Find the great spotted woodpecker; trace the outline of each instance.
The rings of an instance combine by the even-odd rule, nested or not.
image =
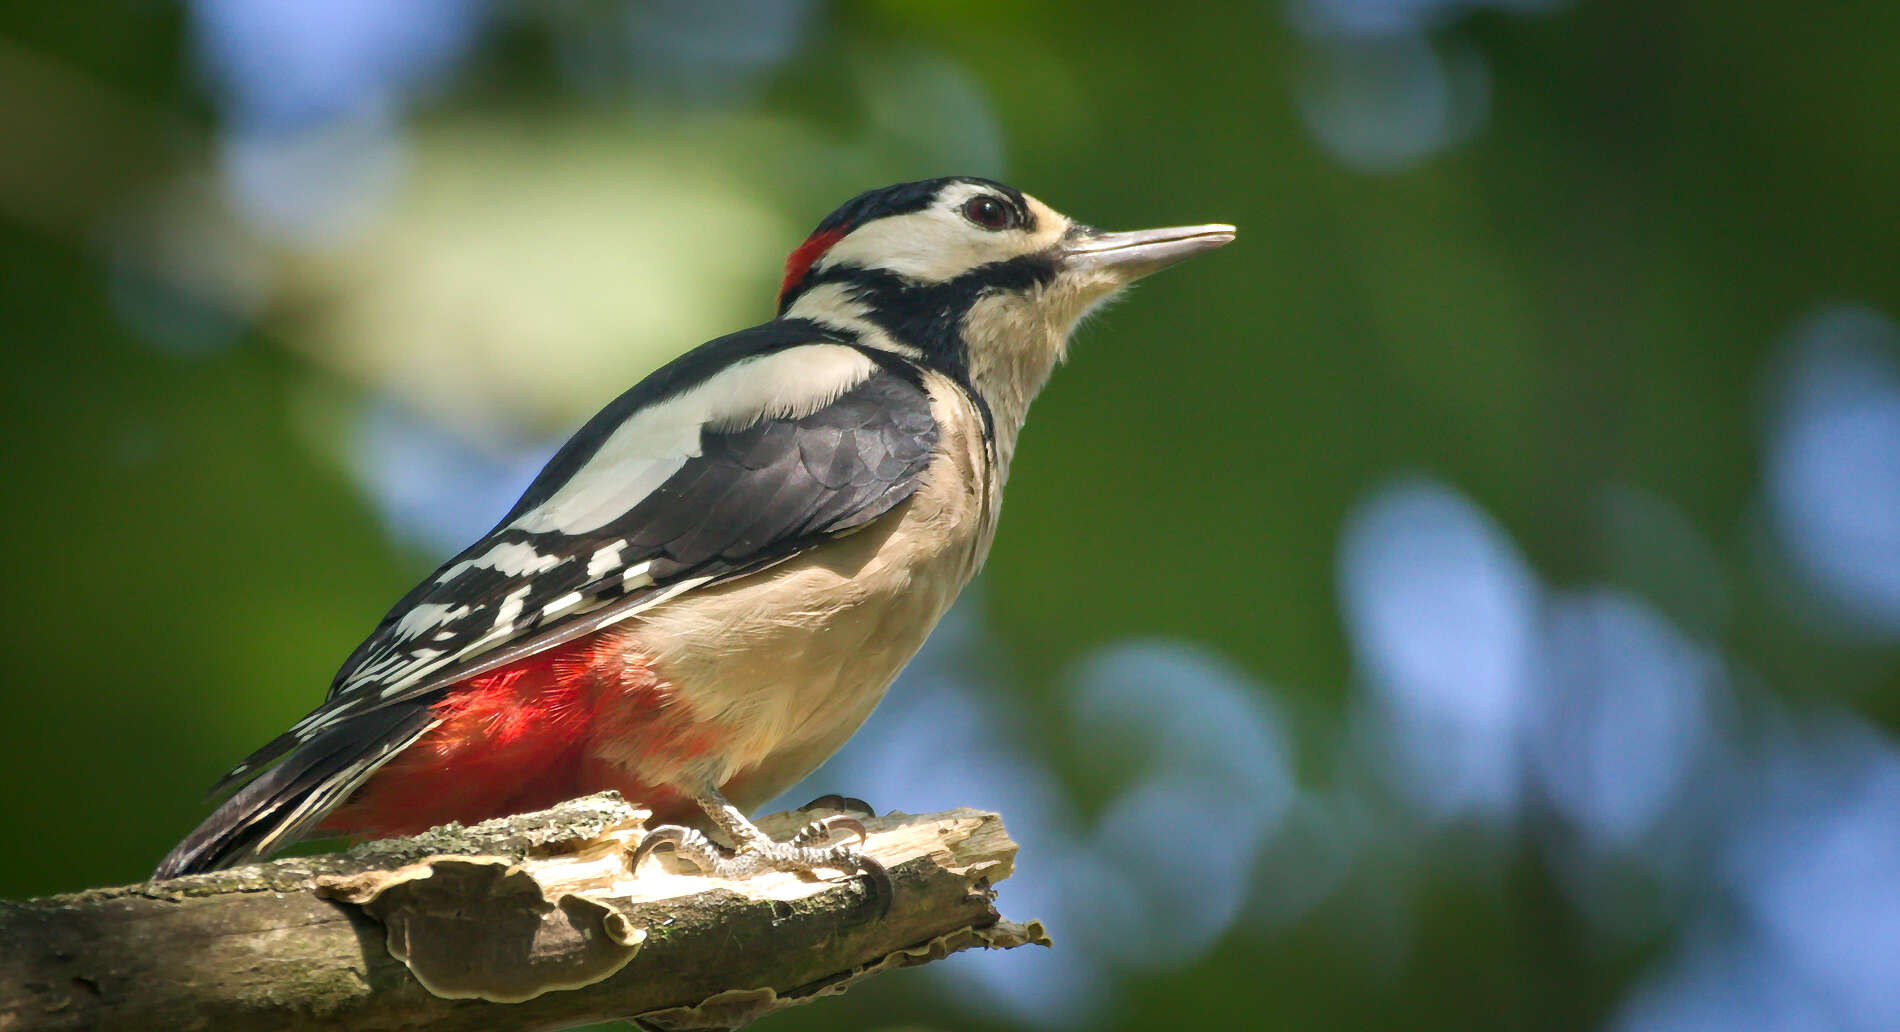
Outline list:
[[[959,177],[899,184],[859,195],[825,218],[787,260],[775,320],[705,343],[651,374],[592,418],[559,450],[500,524],[405,595],[342,665],[323,704],[232,770],[214,791],[243,785],[161,862],[157,877],[206,871],[268,855],[308,834],[393,835],[524,811],[610,787],[669,821],[709,820],[733,841],[730,854],[684,826],[655,830],[640,851],[666,843],[717,874],[855,866],[863,860],[850,846],[815,847],[836,824],[788,842],[772,842],[745,815],[816,768],[857,729],[989,552],[1004,483],[1029,404],[1062,356],[1081,316],[1134,279],[1234,239],[1227,224],[1109,233],[1078,224],[1002,183]]]

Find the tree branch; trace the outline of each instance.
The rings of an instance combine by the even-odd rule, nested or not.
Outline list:
[[[867,851],[893,873],[894,899],[881,917],[862,879],[826,882],[775,873],[729,883],[647,861],[636,879],[625,864],[648,815],[606,792],[538,813],[362,845],[344,854],[289,859],[209,874],[0,905],[0,1031],[151,1028],[429,1030],[556,1028],[623,1017],[666,1029],[736,1028],[775,1010],[838,992],[868,974],[927,962],[963,949],[1049,943],[1039,925],[1004,922],[993,907],[990,886],[1009,875],[1016,849],[997,815],[973,810],[867,820]],[[768,816],[759,826],[779,837],[812,814]]]

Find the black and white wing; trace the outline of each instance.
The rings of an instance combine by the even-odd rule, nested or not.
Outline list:
[[[554,457],[507,516],[486,536],[443,565],[395,606],[338,671],[327,703],[298,727],[318,728],[343,715],[416,697],[627,616],[681,591],[748,572],[876,518],[913,493],[937,439],[928,396],[909,370],[884,367],[861,350],[772,323],[707,345],[627,392],[586,424]]]
[[[937,428],[918,372],[899,361],[832,341],[810,324],[780,321],[710,342],[652,375],[597,414],[554,456],[513,509],[483,538],[453,558],[398,602],[340,669],[324,704],[230,773],[219,787],[255,777],[167,859],[163,872],[205,869],[267,851],[315,823],[385,760],[428,730],[427,707],[447,686],[637,613],[684,591],[754,572],[881,516],[915,492],[937,442]]]

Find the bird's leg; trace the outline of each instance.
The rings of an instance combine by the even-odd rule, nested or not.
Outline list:
[[[769,850],[775,843],[752,823],[738,808],[730,803],[718,792],[709,790],[706,794],[696,797],[695,802],[735,845],[737,854],[755,853]]]
[[[652,829],[635,850],[630,864],[636,869],[645,856],[666,845],[706,874],[736,881],[767,870],[811,874],[820,868],[863,874],[871,881],[873,894],[882,900],[881,909],[889,906],[892,890],[889,872],[882,864],[861,852],[867,833],[863,823],[847,815],[816,819],[782,843],[771,839],[715,790],[708,790],[694,800],[736,846],[729,854],[697,830],[669,824]],[[824,845],[842,831],[857,836],[856,844]]]

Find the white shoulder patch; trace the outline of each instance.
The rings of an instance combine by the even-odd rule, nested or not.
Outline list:
[[[726,430],[749,425],[764,415],[799,417],[823,407],[871,375],[877,366],[860,351],[843,345],[814,343],[740,361],[683,393],[643,409],[611,432],[589,459],[545,501],[509,524],[528,533],[584,534],[600,528],[632,509],[699,453],[701,429],[708,424]]]

